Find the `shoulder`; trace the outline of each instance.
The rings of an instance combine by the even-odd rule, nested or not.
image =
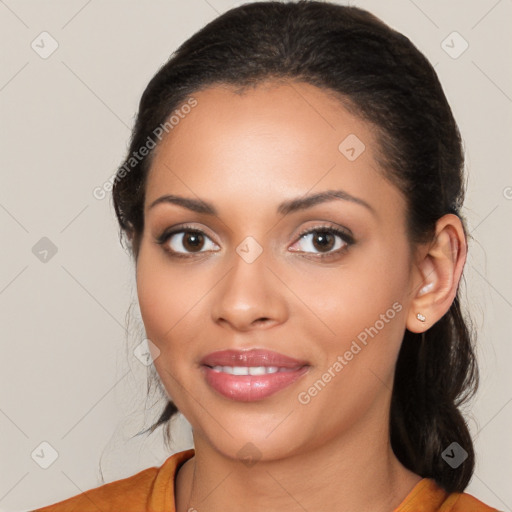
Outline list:
[[[150,509],[152,503],[157,503],[170,509],[170,505],[174,503],[174,477],[179,466],[194,455],[194,450],[190,449],[173,454],[159,467],[147,468],[132,476],[105,484],[49,506],[37,509],[31,512],[97,512],[119,511],[121,506],[124,512],[142,512]]]
[[[470,494],[466,493],[451,493],[446,499],[439,510],[439,512],[498,512],[497,509],[491,507],[485,504]]]
[[[424,478],[418,482],[394,512],[500,512],[495,509],[485,504],[473,496],[465,492],[461,493],[456,492],[452,493],[447,492],[437,484],[435,480],[428,478]]]

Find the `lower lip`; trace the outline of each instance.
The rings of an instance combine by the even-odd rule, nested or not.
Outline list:
[[[280,372],[262,375],[245,375],[239,376],[217,371],[204,365],[202,368],[205,373],[206,380],[210,387],[225,397],[234,400],[248,402],[261,400],[289,386],[307,372],[309,367],[304,366],[296,370]]]

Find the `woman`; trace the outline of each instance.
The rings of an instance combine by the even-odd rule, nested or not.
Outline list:
[[[325,511],[493,511],[465,491],[475,464],[471,437],[458,407],[477,389],[477,370],[470,334],[459,305],[458,288],[466,258],[466,227],[460,212],[464,197],[462,144],[458,129],[433,68],[409,40],[363,9],[302,0],[296,3],[258,2],[233,9],[211,22],[182,45],[150,82],[142,97],[128,155],[119,170],[112,190],[116,214],[136,264],[138,298],[154,364],[170,400],[153,430],[180,411],[193,426],[194,448],[170,456],[160,468],[149,468],[129,478],[110,483],[39,511],[95,510],[209,512],[236,510]]]

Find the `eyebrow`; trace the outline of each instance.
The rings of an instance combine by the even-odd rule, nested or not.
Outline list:
[[[362,199],[354,196],[342,190],[328,190],[322,192],[285,201],[278,205],[277,212],[284,215],[306,209],[322,203],[334,200],[345,200],[363,206],[377,216],[375,209],[372,206]],[[153,208],[159,204],[166,203],[176,204],[195,212],[208,215],[217,216],[219,211],[210,203],[203,200],[188,198],[175,195],[169,194],[160,197],[151,203],[148,210]]]

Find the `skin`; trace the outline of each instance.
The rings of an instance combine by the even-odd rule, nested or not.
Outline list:
[[[450,213],[438,220],[435,241],[412,249],[407,236],[405,201],[398,189],[385,179],[375,160],[378,149],[375,128],[349,113],[340,103],[320,89],[304,83],[267,83],[237,95],[229,86],[215,86],[193,95],[199,103],[158,145],[147,182],[144,213],[145,226],[137,262],[137,292],[147,336],[153,343],[154,363],[167,392],[192,426],[196,455],[180,467],[176,480],[176,511],[230,512],[245,507],[248,511],[392,511],[421,479],[398,462],[390,447],[388,424],[394,368],[405,329],[421,333],[442,317],[453,302],[466,257],[466,241],[460,220]],[[309,371],[292,385],[263,400],[249,403],[230,400],[214,392],[204,379],[198,363],[207,353],[228,348],[267,348],[310,363]],[[402,307],[307,404],[299,403],[298,394],[309,389],[365,329],[371,326],[397,302]],[[314,258],[323,251],[314,232],[299,240],[300,231],[327,225],[350,229],[355,240],[344,252],[322,261]],[[338,188],[368,203],[373,210],[351,201],[334,200],[282,216],[275,210],[281,201]],[[181,243],[183,232],[161,246],[154,241],[166,229],[186,223],[205,232],[204,244],[194,251],[193,246]],[[212,202],[219,214],[215,216],[194,212],[169,202],[150,208],[152,202],[167,193]],[[365,143],[365,150],[352,162],[337,147],[351,133]],[[248,235],[254,238],[264,251],[249,264],[235,250]],[[248,443],[254,444],[255,464],[243,464],[238,453]],[[323,250],[332,253],[347,242],[333,234],[332,245]],[[165,248],[172,248],[189,257],[173,259]],[[415,317],[419,311],[427,318],[423,323]],[[421,294],[421,288],[430,282],[430,290]]]

